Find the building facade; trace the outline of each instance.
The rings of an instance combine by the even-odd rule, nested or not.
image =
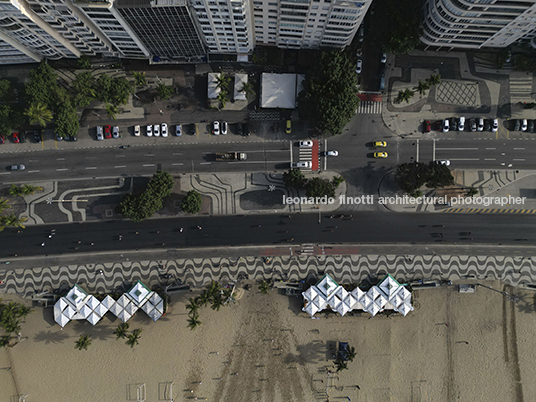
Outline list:
[[[529,40],[534,37],[536,26],[536,2],[532,1],[512,0],[508,1],[498,0],[428,0],[425,6],[423,30],[421,41],[428,45],[438,47],[475,49],[488,47],[497,48],[504,48],[519,40],[525,39]]]
[[[368,10],[372,0],[357,2],[334,0],[253,0],[253,6],[255,34],[255,40],[257,44],[272,45],[283,48],[311,48],[328,47],[343,48],[351,43]]]

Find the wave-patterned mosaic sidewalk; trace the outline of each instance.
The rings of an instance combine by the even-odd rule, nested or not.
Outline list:
[[[416,255],[347,255],[343,256],[329,255],[327,256],[286,256],[269,258],[261,257],[187,259],[59,266],[30,269],[7,270],[0,273],[0,293],[14,293],[26,297],[45,291],[63,291],[75,284],[82,285],[89,293],[101,293],[128,290],[135,281],[140,280],[152,288],[172,284],[178,279],[194,288],[201,288],[212,280],[226,282],[248,278],[252,280],[268,279],[297,280],[308,280],[328,272],[338,283],[360,283],[366,281],[374,283],[377,278],[389,273],[402,283],[417,280],[448,279],[452,280],[469,278],[482,279],[498,279],[515,286],[532,283],[533,279],[536,274],[536,257],[474,256]],[[165,279],[163,274],[171,274],[173,278]]]

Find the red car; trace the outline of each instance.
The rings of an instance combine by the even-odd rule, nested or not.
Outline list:
[[[431,121],[425,121],[424,130],[424,132],[430,132],[431,130]]]
[[[0,135],[0,144],[4,144],[5,143],[5,139],[4,135]]]
[[[104,132],[105,138],[109,139],[112,138],[111,130],[111,126],[109,125],[105,125],[104,128]]]
[[[20,143],[19,133],[18,132],[14,132],[12,135],[13,141],[15,143]]]

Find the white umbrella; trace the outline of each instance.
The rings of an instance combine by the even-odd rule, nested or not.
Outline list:
[[[101,317],[105,315],[107,313],[108,309],[105,307],[104,307],[100,302],[94,310],[94,312],[100,316]]]
[[[154,293],[150,296],[150,301],[153,305],[157,306],[160,301],[162,301],[162,299],[156,292],[152,292]]]
[[[124,294],[117,300],[116,304],[123,308],[130,303],[130,301],[128,297]]]
[[[391,298],[400,290],[401,286],[396,280],[389,275],[385,277],[385,278],[378,286],[387,297],[389,299]]]
[[[408,291],[405,287],[401,287],[401,288],[397,294],[404,300],[412,298],[411,297],[411,292]]]
[[[380,294],[380,293],[379,289],[375,286],[374,286],[372,287],[371,287],[367,293],[367,295],[371,298],[369,299],[375,300]]]
[[[117,317],[124,323],[128,321],[131,317],[131,315],[127,312],[125,310],[121,310],[121,311]]]
[[[111,306],[115,304],[116,302],[111,296],[107,295],[103,301],[101,303],[103,306],[109,310],[110,310]]]
[[[100,303],[97,298],[96,298],[92,295],[91,295],[86,299],[86,303],[85,304],[93,310],[95,310],[95,309]]]
[[[336,310],[339,305],[340,303],[341,305],[341,301],[337,296],[333,295],[327,301],[327,302],[331,307],[334,310]]]
[[[138,281],[130,290],[128,294],[133,301],[134,301],[136,305],[140,305],[144,303],[151,292],[142,282]]]
[[[363,296],[364,292],[358,287],[351,292],[351,293],[354,297],[357,301],[358,300]]]
[[[351,309],[344,303],[340,303],[336,310],[341,316],[343,316]]]
[[[407,303],[403,303],[398,307],[397,311],[404,315],[405,316],[411,311],[414,309]]]
[[[129,303],[125,308],[124,310],[131,315],[133,315],[138,309],[138,307],[133,303]]]
[[[350,310],[354,309],[354,308],[357,303],[357,301],[352,294],[348,293],[344,300],[343,301],[344,304],[347,305]]]
[[[124,309],[116,303],[114,304],[113,304],[109,310],[110,311],[117,317],[119,316],[119,315]]]
[[[55,304],[54,307],[55,311],[56,309],[60,311],[60,312],[64,310],[68,305],[66,301],[62,296]]]
[[[311,302],[315,304],[319,311],[324,309],[327,305],[327,301],[324,295],[320,293],[319,293],[315,299]]]
[[[366,292],[359,301],[359,303],[363,306],[363,310],[366,311],[367,311],[368,307],[373,303],[373,301]]]
[[[55,318],[56,323],[58,323],[62,328],[71,320],[63,314],[59,314],[59,316]]]
[[[71,319],[76,313],[76,312],[71,306],[67,306],[63,312],[63,313],[67,318]]]
[[[337,288],[338,286],[336,282],[327,274],[325,274],[323,278],[320,281],[320,283],[317,283],[316,286],[323,294],[329,297]]]
[[[343,300],[347,297],[348,293],[344,287],[340,286],[335,290],[334,294],[335,293],[339,298],[339,299]]]
[[[371,303],[367,310],[372,316],[374,316],[380,311],[380,307],[375,303]]]
[[[379,297],[374,301],[375,305],[376,303],[380,309],[383,309],[386,304],[387,304],[387,300],[383,295],[379,295]]]
[[[77,316],[79,316],[85,319],[92,313],[92,311],[87,305],[83,305],[79,311],[77,312]]]
[[[310,286],[306,291],[302,293],[303,297],[308,301],[312,301],[317,295],[318,293],[314,286]]]
[[[95,325],[101,318],[102,317],[94,313],[93,313],[86,319],[93,325]]]

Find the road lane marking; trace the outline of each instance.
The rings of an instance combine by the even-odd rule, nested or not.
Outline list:
[[[89,170],[94,170],[98,168],[96,167],[87,167],[84,169]]]
[[[56,171],[66,171],[69,169],[65,168],[59,168],[61,169],[56,169]]]
[[[419,148],[420,144],[419,139],[417,139],[416,144],[416,162],[419,162]]]
[[[61,161],[65,160],[65,158],[56,158],[57,161]]]
[[[203,165],[204,164],[211,164],[211,162],[203,162],[199,163]]]
[[[114,168],[124,168],[127,166],[125,165],[121,165],[117,166],[114,166]]]
[[[185,164],[182,163],[173,163],[172,166],[181,166]]]
[[[485,150],[496,150],[496,148],[485,148]]]
[[[436,148],[439,150],[477,150],[480,148]]]
[[[145,164],[141,166],[145,167],[153,167],[156,165],[154,164]]]
[[[481,159],[478,158],[450,158],[451,162],[452,160],[459,161],[477,161]]]
[[[39,170],[30,170],[32,171],[28,171],[28,173],[37,173],[41,171]]]
[[[513,159],[513,161],[525,161],[525,159]]]
[[[513,150],[525,150],[525,148],[513,148]]]
[[[435,161],[436,159],[436,142],[434,138],[433,143],[433,155],[432,160]]]
[[[180,156],[184,154],[182,153],[174,153],[171,155],[176,156]]]
[[[494,161],[497,159],[493,158],[486,158],[483,160],[488,161]]]
[[[4,175],[8,175],[12,173],[10,172],[0,172],[0,174]]]

